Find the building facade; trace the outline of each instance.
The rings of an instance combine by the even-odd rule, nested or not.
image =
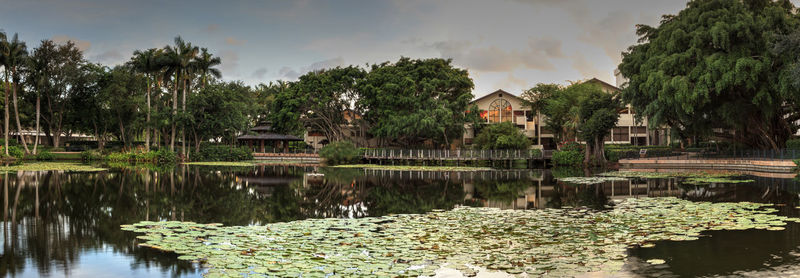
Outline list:
[[[520,97],[502,90],[498,90],[473,101],[481,112],[481,117],[488,124],[511,122],[521,129],[524,135],[531,139],[532,144],[537,148],[550,149],[555,149],[558,142],[555,142],[554,133],[546,126],[546,117],[538,111],[533,111],[530,107],[526,106]],[[648,126],[647,119],[637,121],[633,109],[627,107],[619,111],[620,116],[617,124],[606,138],[605,144],[660,145],[668,143],[668,136],[664,129],[651,130]],[[620,88],[595,78],[584,82],[596,83],[607,93],[620,93]],[[469,146],[475,136],[473,127],[468,126],[462,141]]]

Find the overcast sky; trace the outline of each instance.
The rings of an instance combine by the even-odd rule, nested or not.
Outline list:
[[[452,58],[455,65],[468,69],[475,83],[474,96],[479,97],[497,89],[502,89],[517,94],[539,82],[558,83],[595,77],[614,84],[613,71],[621,59],[621,52],[636,41],[635,24],[655,25],[662,14],[674,14],[686,6],[684,0],[444,0],[284,1],[199,1],[23,0],[0,0],[0,28],[9,33],[17,33],[32,48],[47,38],[59,41],[74,40],[90,61],[113,65],[127,61],[134,50],[166,46],[178,35],[198,46],[206,47],[221,58],[223,79],[240,80],[252,85],[280,79],[293,80],[309,70],[353,64],[360,65],[396,60],[402,56],[417,58],[439,57]]]

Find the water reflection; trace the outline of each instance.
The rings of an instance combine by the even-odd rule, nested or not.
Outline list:
[[[685,186],[677,179],[639,179],[578,186],[559,182],[556,177],[568,175],[586,175],[581,170],[519,170],[464,172],[434,172],[390,171],[282,166],[265,166],[242,168],[195,166],[143,167],[118,164],[111,171],[94,173],[34,172],[2,175],[3,191],[3,251],[0,257],[0,275],[4,277],[76,276],[155,277],[199,276],[201,272],[195,265],[177,260],[175,255],[138,247],[134,234],[121,231],[118,225],[147,220],[176,220],[208,223],[217,222],[227,225],[255,225],[308,218],[377,216],[404,213],[422,213],[435,209],[449,209],[459,205],[494,207],[506,209],[530,209],[586,206],[603,210],[615,200],[633,197],[675,196],[697,201],[744,201],[777,203],[782,214],[793,215],[798,202],[798,183],[790,179],[754,178],[756,182],[748,184],[697,186]],[[673,247],[669,245],[635,253],[640,258],[707,249],[710,254],[714,249],[701,244],[726,244],[718,240],[703,240]],[[769,234],[790,248],[800,246],[797,227]],[[690,264],[692,258],[688,258],[681,264]],[[687,273],[671,271],[679,276]],[[654,269],[643,267],[645,273]]]

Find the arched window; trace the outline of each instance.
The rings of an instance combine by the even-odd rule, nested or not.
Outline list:
[[[489,123],[510,122],[512,121],[512,107],[510,103],[504,99],[497,99],[491,103],[488,112],[488,119]]]

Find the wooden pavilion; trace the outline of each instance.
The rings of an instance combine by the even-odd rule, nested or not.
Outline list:
[[[280,152],[281,149],[284,153],[289,152],[289,141],[302,141],[304,140],[296,136],[283,134],[273,133],[271,125],[267,124],[262,124],[251,129],[251,132],[256,134],[248,134],[240,136],[236,139],[242,144],[246,144],[249,148],[255,152],[266,153],[269,146],[271,152]]]

